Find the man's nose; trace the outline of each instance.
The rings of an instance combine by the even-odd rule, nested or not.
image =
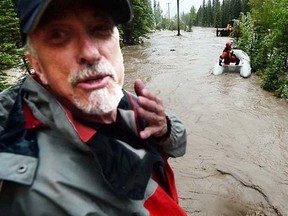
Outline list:
[[[79,63],[82,64],[92,64],[100,60],[101,55],[98,49],[97,42],[87,36],[83,38],[82,38],[80,43],[79,44],[80,53],[79,54]]]

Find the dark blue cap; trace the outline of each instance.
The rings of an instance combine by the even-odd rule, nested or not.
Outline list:
[[[51,1],[62,1],[60,0],[15,0],[18,16],[20,20],[20,24],[21,30],[24,35],[29,33],[34,30],[41,18],[41,17]],[[104,9],[108,11],[111,15],[116,25],[121,24],[128,22],[132,19],[133,15],[132,8],[130,0],[95,0],[95,3],[102,5]],[[82,0],[77,0],[80,1]]]

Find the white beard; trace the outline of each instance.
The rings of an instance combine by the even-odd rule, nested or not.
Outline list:
[[[85,114],[103,115],[109,113],[117,108],[120,101],[123,96],[122,87],[118,82],[118,78],[117,73],[115,69],[108,61],[103,61],[105,62],[95,64],[90,66],[83,67],[79,70],[72,70],[72,71],[68,78],[68,81],[72,86],[76,84],[78,80],[97,74],[101,74],[110,75],[114,81],[106,87],[101,89],[97,89],[89,93],[87,100],[83,100],[83,98],[80,98],[75,95],[73,96],[74,103],[78,109],[82,110]]]
[[[92,91],[88,98],[88,104],[86,103],[81,102],[78,98],[74,97],[75,104],[77,108],[81,110],[85,113],[95,115],[101,115],[109,113],[116,109],[122,97],[124,96],[121,88],[119,85],[115,85],[111,93],[107,88]]]

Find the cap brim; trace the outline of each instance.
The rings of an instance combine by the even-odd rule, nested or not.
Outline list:
[[[129,22],[133,17],[133,12],[131,4],[129,0],[105,0],[104,2],[100,2],[100,3],[112,16],[115,23],[116,24],[123,24]]]
[[[16,4],[18,3],[17,8],[18,6],[18,12],[20,20],[22,33],[25,35],[33,31],[36,27],[41,19],[41,18],[48,6],[53,0],[45,0],[47,1],[40,0],[36,1],[18,0]],[[129,0],[107,0],[103,1],[95,0],[95,3],[99,4],[104,9],[111,15],[114,21],[115,25],[123,24],[129,22],[133,17],[133,13],[131,4]],[[25,10],[22,9],[25,8]]]

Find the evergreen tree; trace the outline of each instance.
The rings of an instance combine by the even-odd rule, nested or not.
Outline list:
[[[232,18],[238,19],[240,15],[241,12],[243,12],[242,9],[242,4],[241,0],[232,0],[233,16]]]
[[[222,20],[221,11],[221,5],[219,0],[216,0],[215,3],[214,10],[215,8],[214,17],[214,27],[218,28],[219,27],[221,26],[221,18]]]
[[[152,5],[151,0],[146,0],[144,1],[143,2],[144,10],[146,14],[147,18],[147,23],[150,30],[155,29],[156,25],[155,22],[155,18],[153,12],[153,10],[151,5],[151,3]]]
[[[196,16],[196,9],[193,5],[190,10],[189,18],[188,25],[189,30],[191,30],[192,27],[195,22]]]
[[[133,20],[129,23],[121,26],[123,43],[127,45],[129,45],[138,44],[142,42],[142,38],[147,36],[151,29],[151,16],[153,16],[151,1],[149,0],[132,0],[133,7],[134,11],[134,16]]]
[[[203,12],[204,8],[203,10],[202,6],[200,6],[197,12],[196,16],[195,25],[198,26],[204,26],[202,23]]]
[[[208,17],[208,9],[207,11],[208,7],[207,7],[205,2],[207,1],[203,0],[202,7],[203,7],[202,18],[201,22],[203,26],[207,27],[208,25],[209,18]]]
[[[223,0],[222,3],[218,0],[208,0],[206,5],[206,0],[203,0],[202,4],[199,9],[196,15],[195,24],[195,25],[222,28],[226,27],[229,22],[233,19],[239,19],[240,13],[242,12],[246,13],[249,12],[249,0]]]
[[[212,4],[211,0],[208,0],[207,7],[207,13],[206,11],[207,15],[207,23],[208,21],[207,25],[208,27],[212,27],[213,26],[213,22],[214,16],[213,11]]]
[[[181,21],[183,24],[184,25],[179,27],[181,27],[181,30],[183,26],[183,30],[190,32],[192,29],[192,27],[194,23],[196,16],[196,10],[194,6],[192,6],[189,13],[184,13],[183,11],[180,17]]]
[[[156,29],[160,30],[161,29],[162,17],[162,11],[160,5],[160,3],[158,2],[155,1],[157,0],[154,0],[154,15],[155,19]]]
[[[21,59],[22,61],[23,54],[19,48],[21,47],[21,37],[19,29],[19,21],[17,18],[12,0],[1,0],[0,3],[0,42],[1,40],[0,47],[0,92],[9,86],[6,80],[7,80],[7,76],[4,71],[13,67],[15,68],[23,65]]]
[[[21,37],[19,29],[19,21],[17,18],[12,0],[1,0],[0,5],[0,39],[1,43],[0,46],[0,71],[2,71],[9,68],[18,66],[21,62],[22,57],[22,53],[19,50],[22,44],[21,43]]]
[[[229,22],[232,16],[231,13],[230,4],[230,0],[223,0],[222,7],[221,5],[222,17],[222,27],[226,27],[228,22]]]
[[[242,12],[245,14],[250,11],[250,9],[249,0],[242,0],[241,4],[242,8]]]

